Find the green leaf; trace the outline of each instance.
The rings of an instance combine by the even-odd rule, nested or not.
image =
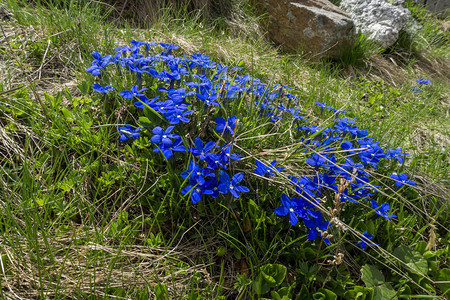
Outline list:
[[[437,254],[433,251],[427,251],[422,254],[424,258],[429,259],[435,256]]]
[[[280,295],[275,291],[271,291],[271,293],[270,293],[273,300],[280,300],[282,299]]]
[[[424,257],[418,252],[412,250],[406,246],[403,245],[395,249],[393,254],[402,261],[410,268],[418,272],[426,275],[428,272],[428,263]]]
[[[258,275],[254,281],[253,284],[253,288],[254,292],[258,295],[261,295],[267,293],[270,289],[270,288],[265,282],[261,274],[258,274]]]
[[[307,285],[302,285],[302,287],[297,297],[297,299],[310,299],[310,294],[307,287],[305,286]]]
[[[283,282],[287,272],[287,268],[284,266],[280,264],[268,264],[261,267],[261,272],[266,280],[273,286],[270,287],[275,287],[280,285]]]
[[[333,292],[327,289],[321,288],[313,296],[314,299],[321,300],[335,300],[337,299],[337,295]]]
[[[344,293],[344,298],[348,300],[372,300],[374,295],[374,291],[373,288],[369,288],[360,286],[355,286],[353,290],[348,291]]]
[[[415,249],[417,251],[421,254],[423,255],[425,251],[427,244],[427,243],[423,241],[419,241],[416,246]]]
[[[375,287],[377,286],[385,283],[385,278],[383,274],[374,266],[370,265],[364,265],[361,270],[363,283],[364,282],[365,283],[367,287]]]
[[[386,283],[384,284],[373,288],[374,290],[374,295],[373,300],[396,300],[399,298],[395,295],[397,294],[390,284]]]
[[[139,122],[142,127],[144,127],[148,128],[152,127],[151,121],[146,117],[139,117]]]
[[[376,267],[369,265],[364,265],[361,270],[362,274],[362,279],[368,288],[373,288],[374,292],[373,300],[397,300],[396,292],[389,283],[386,283],[384,276]]]
[[[260,267],[260,272],[256,278],[253,284],[253,288],[256,294],[262,295],[270,291],[271,288],[278,286],[283,282],[286,275],[287,270],[285,266],[277,264],[268,264]]]
[[[448,268],[445,268],[441,269],[438,276],[437,277],[436,284],[438,288],[442,291],[443,295],[445,295],[450,294],[450,269]]]

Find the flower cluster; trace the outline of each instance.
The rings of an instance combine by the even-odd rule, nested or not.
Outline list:
[[[425,80],[421,78],[417,79],[419,80],[416,80],[417,83],[422,86],[423,85],[427,85],[433,81],[429,80],[431,79]],[[422,89],[418,87],[414,87],[412,90],[416,93],[420,92],[421,90],[422,92]]]
[[[334,124],[328,127],[312,126],[301,114],[298,97],[289,93],[290,88],[279,84],[270,86],[247,74],[241,75],[242,68],[237,67],[231,68],[212,62],[208,56],[199,53],[189,56],[177,57],[172,54],[178,47],[172,44],[139,42],[132,40],[131,47],[125,46],[116,48],[116,54],[103,56],[97,52],[92,53],[94,60],[86,71],[97,77],[100,82],[108,77],[109,65],[115,66],[117,72],[135,77],[136,83],[129,89],[118,92],[122,98],[131,100],[134,106],[145,115],[149,112],[159,117],[161,121],[156,127],[143,121],[135,130],[130,124],[118,128],[121,142],[138,139],[141,134],[149,135],[154,152],[159,153],[167,160],[173,160],[176,152],[182,152],[191,155],[186,168],[180,175],[185,181],[185,186],[181,191],[183,195],[188,195],[195,205],[206,195],[215,198],[222,194],[230,194],[236,198],[250,190],[242,184],[244,173],[230,174],[230,164],[241,159],[242,155],[232,153],[239,128],[242,124],[237,115],[227,116],[227,109],[249,98],[259,117],[268,122],[279,123],[285,120],[295,130],[302,147],[301,151],[306,155],[305,166],[314,171],[315,176],[287,177],[297,195],[294,199],[283,193],[280,206],[274,210],[275,214],[288,217],[291,225],[296,225],[300,218],[308,229],[308,240],[315,240],[320,236],[326,244],[330,244],[328,232],[333,223],[325,220],[323,213],[319,208],[325,196],[335,193],[338,203],[359,203],[365,201],[371,205],[375,214],[390,221],[397,216],[389,213],[389,203],[378,204],[372,197],[377,187],[370,182],[370,170],[376,170],[382,161],[393,161],[402,165],[406,155],[401,148],[384,150],[379,142],[368,136],[368,132],[355,126],[355,121],[346,117],[347,111],[334,108],[320,102],[315,103],[323,113],[333,113]],[[253,173],[265,179],[276,176],[285,169],[276,167],[276,159],[270,163],[257,159]],[[194,126],[199,116],[208,116],[204,130],[209,131],[209,141],[195,136],[192,143],[185,129]],[[403,174],[391,174],[391,178],[395,180],[398,187],[416,185]],[[97,83],[92,87],[95,91],[106,94],[116,89],[110,85],[103,86]],[[150,56],[150,50],[160,46],[161,53]],[[359,245],[364,249],[370,235],[365,234],[365,239]],[[151,99],[147,97],[150,91],[160,94]],[[427,84],[431,81],[421,80],[418,84]],[[215,124],[211,122],[213,115]]]

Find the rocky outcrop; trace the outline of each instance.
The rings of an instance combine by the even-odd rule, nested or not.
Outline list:
[[[387,48],[393,45],[397,40],[401,30],[406,30],[412,21],[412,16],[409,10],[403,6],[403,0],[390,1],[390,3],[386,0],[341,0],[340,7],[347,12],[357,28],[370,39],[379,43],[382,47]]]
[[[346,14],[340,9],[326,0],[299,0],[295,1],[283,0],[258,0],[269,15],[270,19],[268,29],[269,37],[286,51],[302,51],[309,54],[314,57],[319,58],[325,57],[334,58],[340,57],[345,50],[352,46],[355,39],[355,35],[354,24]]]

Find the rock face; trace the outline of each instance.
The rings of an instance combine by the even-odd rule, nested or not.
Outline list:
[[[270,21],[268,29],[269,37],[276,43],[281,45],[284,50],[291,51],[301,50],[317,58],[327,57],[334,58],[340,57],[345,49],[351,47],[355,39],[355,32],[354,24],[342,10],[325,0],[299,0],[295,1],[283,0],[259,0],[260,3],[270,16]]]
[[[403,0],[390,1],[391,3],[385,0],[341,0],[340,7],[348,13],[350,17],[354,22],[357,28],[370,39],[379,43],[382,47],[387,48],[393,45],[397,40],[399,36],[399,32],[407,27],[412,21],[412,16],[409,10],[403,7]]]

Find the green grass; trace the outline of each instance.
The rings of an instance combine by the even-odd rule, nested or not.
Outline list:
[[[100,298],[165,299],[230,298],[247,299],[256,297],[259,283],[271,289],[263,296],[277,299],[276,295],[299,295],[297,299],[332,299],[331,290],[341,298],[354,299],[357,292],[369,296],[373,291],[361,266],[373,265],[384,274],[382,288],[390,284],[400,298],[443,298],[448,285],[449,256],[449,163],[448,78],[420,67],[420,57],[437,63],[448,58],[448,49],[442,41],[447,36],[431,25],[441,22],[427,15],[421,19],[426,28],[408,43],[416,48],[413,53],[403,45],[389,53],[374,52],[365,38],[340,62],[312,62],[294,55],[282,54],[260,34],[264,30],[250,24],[261,19],[245,2],[237,3],[241,14],[211,22],[197,14],[172,16],[166,9],[155,23],[143,30],[111,18],[103,5],[94,2],[71,1],[63,6],[0,0],[0,4],[13,13],[13,20],[1,21],[0,54],[2,64],[0,90],[0,206],[0,268],[1,298]],[[388,201],[398,218],[397,223],[374,219],[374,212],[357,206],[345,207],[337,216],[349,226],[346,231],[333,229],[333,243],[328,247],[320,240],[309,242],[305,226],[291,227],[286,220],[273,214],[282,193],[292,193],[286,175],[314,175],[314,170],[304,163],[305,155],[297,150],[298,138],[286,122],[274,127],[267,119],[260,119],[251,100],[227,107],[229,115],[237,114],[243,124],[239,131],[237,152],[246,155],[235,170],[246,172],[244,182],[253,191],[238,200],[226,197],[193,205],[187,197],[180,196],[181,183],[179,164],[189,158],[188,153],[170,164],[150,150],[148,140],[141,139],[132,145],[118,143],[117,124],[136,124],[139,112],[117,93],[135,84],[132,76],[111,74],[110,81],[118,91],[107,100],[92,91],[93,77],[84,72],[92,60],[91,53],[96,50],[103,54],[113,53],[114,47],[128,43],[131,39],[178,44],[188,54],[200,52],[223,64],[243,66],[246,72],[272,85],[282,83],[292,87],[304,115],[312,124],[326,127],[333,124],[332,114],[323,113],[313,104],[319,101],[343,110],[385,148],[403,147],[410,155],[400,167],[387,164],[374,172],[374,184],[382,186],[375,197],[379,203]],[[270,162],[275,159],[286,168],[275,180],[251,178],[255,158]],[[419,185],[416,189],[396,189],[387,175],[395,171],[408,173]],[[374,234],[377,247],[364,252],[354,244],[365,229]],[[208,114],[198,114],[196,125],[182,130],[193,139],[208,120]],[[288,272],[277,286],[260,279],[264,270],[276,279],[285,266]],[[434,80],[419,93],[411,91],[419,77]],[[392,57],[399,66],[394,74],[378,62],[390,62]],[[327,208],[335,204],[331,195],[323,204]],[[416,15],[425,14],[412,6]]]

